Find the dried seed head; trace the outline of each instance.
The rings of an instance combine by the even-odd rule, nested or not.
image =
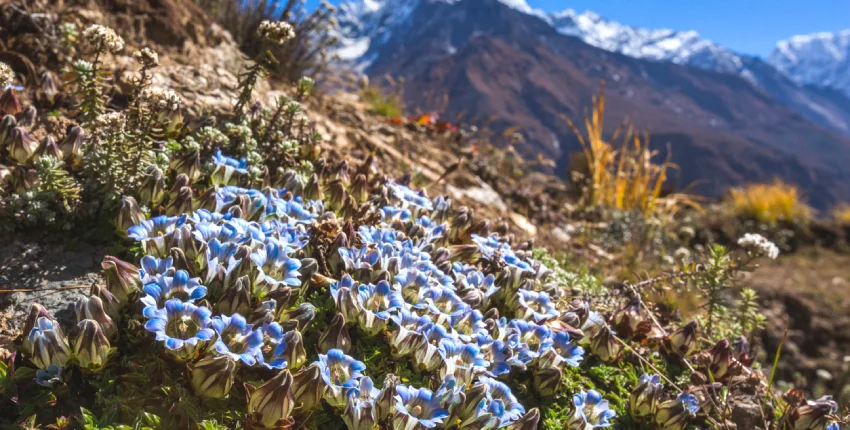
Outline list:
[[[263,21],[258,28],[258,34],[261,38],[277,44],[282,44],[288,40],[295,38],[295,32],[293,27],[289,23],[281,21],[276,22],[268,21]]]
[[[146,47],[133,53],[133,57],[138,63],[147,68],[151,69],[159,66],[158,54],[149,48]]]
[[[124,41],[121,37],[117,35],[113,29],[100,25],[94,24],[85,29],[83,33],[84,38],[91,44],[95,46],[102,47],[111,52],[115,53],[123,49],[124,45]]]

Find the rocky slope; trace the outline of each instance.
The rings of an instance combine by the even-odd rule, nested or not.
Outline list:
[[[768,59],[769,63],[798,83],[802,84],[829,88],[840,91],[846,95],[850,95],[850,42],[850,29],[834,33],[819,33],[808,35],[799,35],[779,42],[773,52]]]

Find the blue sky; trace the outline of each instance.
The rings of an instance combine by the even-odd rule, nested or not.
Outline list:
[[[769,54],[777,41],[794,35],[826,31],[836,31],[850,28],[850,0],[527,0],[531,7],[551,11],[573,8],[579,11],[591,10],[605,17],[628,25],[652,28],[670,28],[678,30],[695,30],[707,38],[739,52],[764,56]],[[340,0],[332,0],[334,4]]]

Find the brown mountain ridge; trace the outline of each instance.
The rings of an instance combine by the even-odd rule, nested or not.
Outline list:
[[[681,166],[675,185],[695,184],[694,190],[709,196],[720,196],[729,186],[779,177],[802,186],[814,206],[823,209],[850,196],[850,139],[814,123],[741,77],[667,63],[641,60],[595,48],[574,37],[559,34],[543,20],[512,9],[495,0],[466,0],[456,3],[422,2],[404,27],[396,30],[394,37],[382,46],[376,60],[366,71],[375,78],[388,75],[405,77],[404,98],[409,105],[427,108],[435,94],[447,96],[446,116],[450,117],[463,112],[467,117],[492,118],[491,128],[519,127],[527,142],[522,149],[525,155],[555,160],[557,173],[563,173],[569,159],[581,147],[562,117],[578,122],[603,80],[606,84],[608,126],[613,130],[624,117],[652,133],[652,142],[663,152],[669,145],[674,162]]]

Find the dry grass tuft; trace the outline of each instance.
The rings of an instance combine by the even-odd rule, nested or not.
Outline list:
[[[567,122],[583,147],[583,157],[587,164],[586,187],[582,196],[582,205],[638,212],[645,216],[656,215],[671,216],[684,206],[690,206],[699,209],[700,206],[694,197],[686,194],[673,194],[662,197],[662,188],[668,177],[668,170],[676,168],[669,158],[660,163],[654,161],[659,152],[649,148],[649,133],[637,134],[631,125],[621,125],[610,139],[615,141],[622,136],[619,150],[603,138],[603,128],[605,108],[604,87],[599,96],[594,98],[591,115],[585,115],[585,133],[581,132],[568,118]]]
[[[802,201],[802,197],[797,187],[777,179],[771,183],[751,184],[743,187],[732,189],[727,200],[735,215],[753,219],[768,224],[774,224],[778,222],[805,223],[811,220],[813,213],[812,209]]]
[[[833,208],[832,213],[833,219],[842,225],[850,225],[850,203],[845,203],[840,204]]]

